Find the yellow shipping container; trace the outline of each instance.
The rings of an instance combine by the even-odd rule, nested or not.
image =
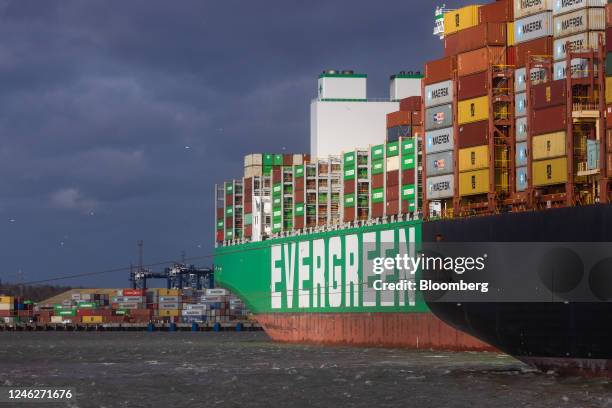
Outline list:
[[[565,155],[566,151],[566,131],[561,131],[552,133],[534,136],[532,140],[532,156],[534,160],[546,159]]]
[[[460,196],[466,196],[487,193],[489,188],[489,169],[484,169],[459,173],[459,192]]]
[[[178,289],[164,289],[160,288],[159,290],[158,288],[158,296],[179,296],[179,294],[180,294]]]
[[[459,152],[459,172],[473,170],[484,168],[487,168],[489,164],[489,154],[488,145],[482,145],[468,148],[460,149]]]
[[[101,316],[82,316],[82,322],[85,323],[102,323],[103,321],[103,317]]]
[[[487,96],[479,97],[458,102],[458,121],[459,125],[488,119],[489,115],[489,102]]]
[[[507,25],[507,46],[514,46],[514,22],[508,22]]]
[[[164,309],[158,311],[160,317],[175,317],[180,315],[180,310],[176,309]]]
[[[566,183],[567,178],[567,158],[560,158],[538,161],[533,161],[533,182],[534,186],[541,186]]]
[[[470,5],[444,14],[444,31],[445,35],[451,34],[464,29],[469,28],[478,24],[478,9],[481,5]]]
[[[12,303],[14,302],[14,298],[11,296],[0,296],[0,303]]]
[[[606,104],[611,104],[612,102],[612,77],[606,77],[606,84],[605,82],[606,90],[605,96],[606,102]]]

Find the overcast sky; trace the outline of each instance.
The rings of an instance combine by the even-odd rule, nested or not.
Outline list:
[[[421,70],[425,60],[442,57],[442,44],[432,34],[435,3],[421,0],[349,1],[146,0],[106,1],[0,0],[0,278],[4,281],[27,281],[125,266],[137,261],[136,240],[144,239],[146,263],[180,258],[181,250],[192,258],[211,253],[213,245],[213,183],[241,176],[244,155],[251,152],[307,152],[309,144],[309,102],[316,94],[316,78],[324,68],[349,69],[368,74],[369,97],[388,97],[388,75],[404,70]],[[127,285],[127,271],[100,276],[60,281],[56,283],[112,287]],[[467,1],[446,1],[453,8]],[[208,266],[213,260],[200,260],[197,265]]]

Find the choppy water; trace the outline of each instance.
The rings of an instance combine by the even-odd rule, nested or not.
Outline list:
[[[605,379],[562,378],[532,370],[508,356],[492,353],[448,353],[399,350],[303,346],[272,343],[263,333],[0,333],[0,386],[43,386],[74,387],[77,392],[77,401],[59,406],[88,407],[366,407],[606,407],[612,407],[612,382]],[[14,407],[35,407],[52,406],[45,403],[28,404],[20,403]]]

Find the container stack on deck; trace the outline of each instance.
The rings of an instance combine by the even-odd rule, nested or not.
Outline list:
[[[267,229],[264,223],[253,221],[254,241],[315,227],[348,225],[369,220],[391,220],[400,215],[423,209],[424,216],[452,217],[547,208],[608,201],[612,171],[612,48],[610,43],[612,20],[611,6],[602,0],[553,1],[499,0],[489,4],[468,6],[444,14],[444,57],[426,63],[421,98],[410,97],[400,102],[400,110],[387,115],[387,139],[385,145],[357,146],[354,150],[341,152],[342,178],[339,189],[331,187],[322,170],[326,166],[316,159],[293,171],[282,167],[275,170],[274,191],[259,198],[272,200],[275,217],[284,217],[282,224],[275,222],[276,228]],[[218,206],[227,212],[233,202],[227,197]],[[221,237],[217,234],[217,244],[242,242]],[[333,166],[335,158],[325,159]]]

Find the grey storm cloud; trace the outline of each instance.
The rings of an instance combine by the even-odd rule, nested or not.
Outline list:
[[[0,0],[0,258],[0,279],[11,280],[19,269],[26,281],[129,265],[136,257],[136,240],[144,239],[146,260],[150,262],[178,258],[182,249],[192,258],[210,254],[213,247],[213,183],[240,176],[245,153],[269,151],[305,152],[309,144],[309,102],[316,93],[316,76],[325,68],[348,68],[369,74],[369,94],[374,97],[386,97],[388,76],[401,70],[422,69],[424,61],[442,56],[441,44],[432,35],[434,3],[427,1],[275,1],[130,0],[126,1],[28,0]],[[65,284],[111,286],[126,285],[127,272],[61,282]],[[449,8],[468,3],[447,1]],[[210,258],[196,263],[210,265]]]

